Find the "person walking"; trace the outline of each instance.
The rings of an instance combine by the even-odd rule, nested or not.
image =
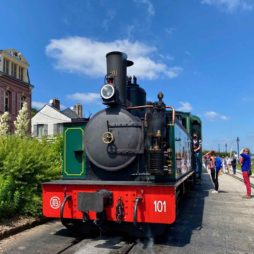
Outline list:
[[[228,156],[226,161],[227,163],[227,171],[229,175],[231,172],[232,165],[231,164],[231,158],[229,157]]]
[[[231,161],[232,171],[233,169],[233,174],[236,174],[236,164],[237,164],[235,155],[233,155],[233,157]]]
[[[200,154],[201,150],[201,140],[199,140],[197,134],[195,133],[194,132],[192,141],[193,151],[194,156],[195,168],[196,178],[200,180],[201,180],[201,175],[202,167]]]
[[[251,172],[251,163],[250,152],[249,148],[244,148],[241,154],[239,155],[241,156],[240,159],[242,174],[243,178],[246,188],[247,193],[246,194],[243,198],[248,199],[252,198],[251,197],[251,193],[250,178],[249,179]]]
[[[210,151],[204,155],[204,157],[209,159],[209,162],[208,167],[210,171],[211,177],[214,184],[214,191],[213,189],[212,193],[215,194],[219,193],[218,188],[219,190],[218,175],[220,170],[222,166],[222,160],[220,160],[220,166],[218,165],[219,170],[216,169],[216,162],[215,151]],[[221,159],[220,157],[219,159]]]
[[[222,158],[222,163],[223,173],[226,173],[226,160],[224,156]]]

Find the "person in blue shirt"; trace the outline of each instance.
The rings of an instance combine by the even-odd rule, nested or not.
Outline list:
[[[241,156],[240,159],[242,174],[243,178],[246,188],[247,194],[242,198],[250,199],[251,197],[251,188],[250,183],[251,165],[250,150],[248,148],[244,148],[241,154],[239,155]]]

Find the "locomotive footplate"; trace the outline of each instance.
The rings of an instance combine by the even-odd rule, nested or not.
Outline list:
[[[93,211],[97,213],[99,213],[103,212],[105,207],[111,204],[112,204],[112,192],[105,190],[100,190],[96,192],[78,192],[77,197],[78,195],[78,209],[83,212]]]

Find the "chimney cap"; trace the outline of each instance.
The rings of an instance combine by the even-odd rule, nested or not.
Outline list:
[[[49,101],[50,105],[56,109],[60,110],[60,100],[56,98],[54,98]]]
[[[73,106],[73,111],[80,117],[78,118],[83,118],[83,107],[81,103],[78,103]]]

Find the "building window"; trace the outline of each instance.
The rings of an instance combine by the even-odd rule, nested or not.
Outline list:
[[[19,78],[22,82],[23,81],[24,75],[23,76],[24,71],[24,68],[20,66],[19,67]]]
[[[3,72],[9,75],[9,69],[10,61],[4,58],[3,65]]]
[[[40,138],[44,136],[47,136],[48,134],[48,125],[46,124],[38,124],[36,130],[37,134],[36,132],[36,136]],[[34,127],[35,129],[35,126]]]
[[[11,92],[10,91],[6,91],[5,96],[5,108],[4,106],[5,112],[10,112],[11,106]]]
[[[57,135],[62,133],[63,131],[63,124],[61,123],[56,123],[58,124],[54,124],[54,135]]]
[[[11,76],[15,77],[16,79],[17,77],[17,64],[16,64],[12,62],[11,63]]]
[[[21,96],[20,107],[21,110],[23,106],[26,101],[26,97],[25,96]]]
[[[37,135],[37,125],[33,125],[33,134],[32,132],[33,137],[36,137]]]

